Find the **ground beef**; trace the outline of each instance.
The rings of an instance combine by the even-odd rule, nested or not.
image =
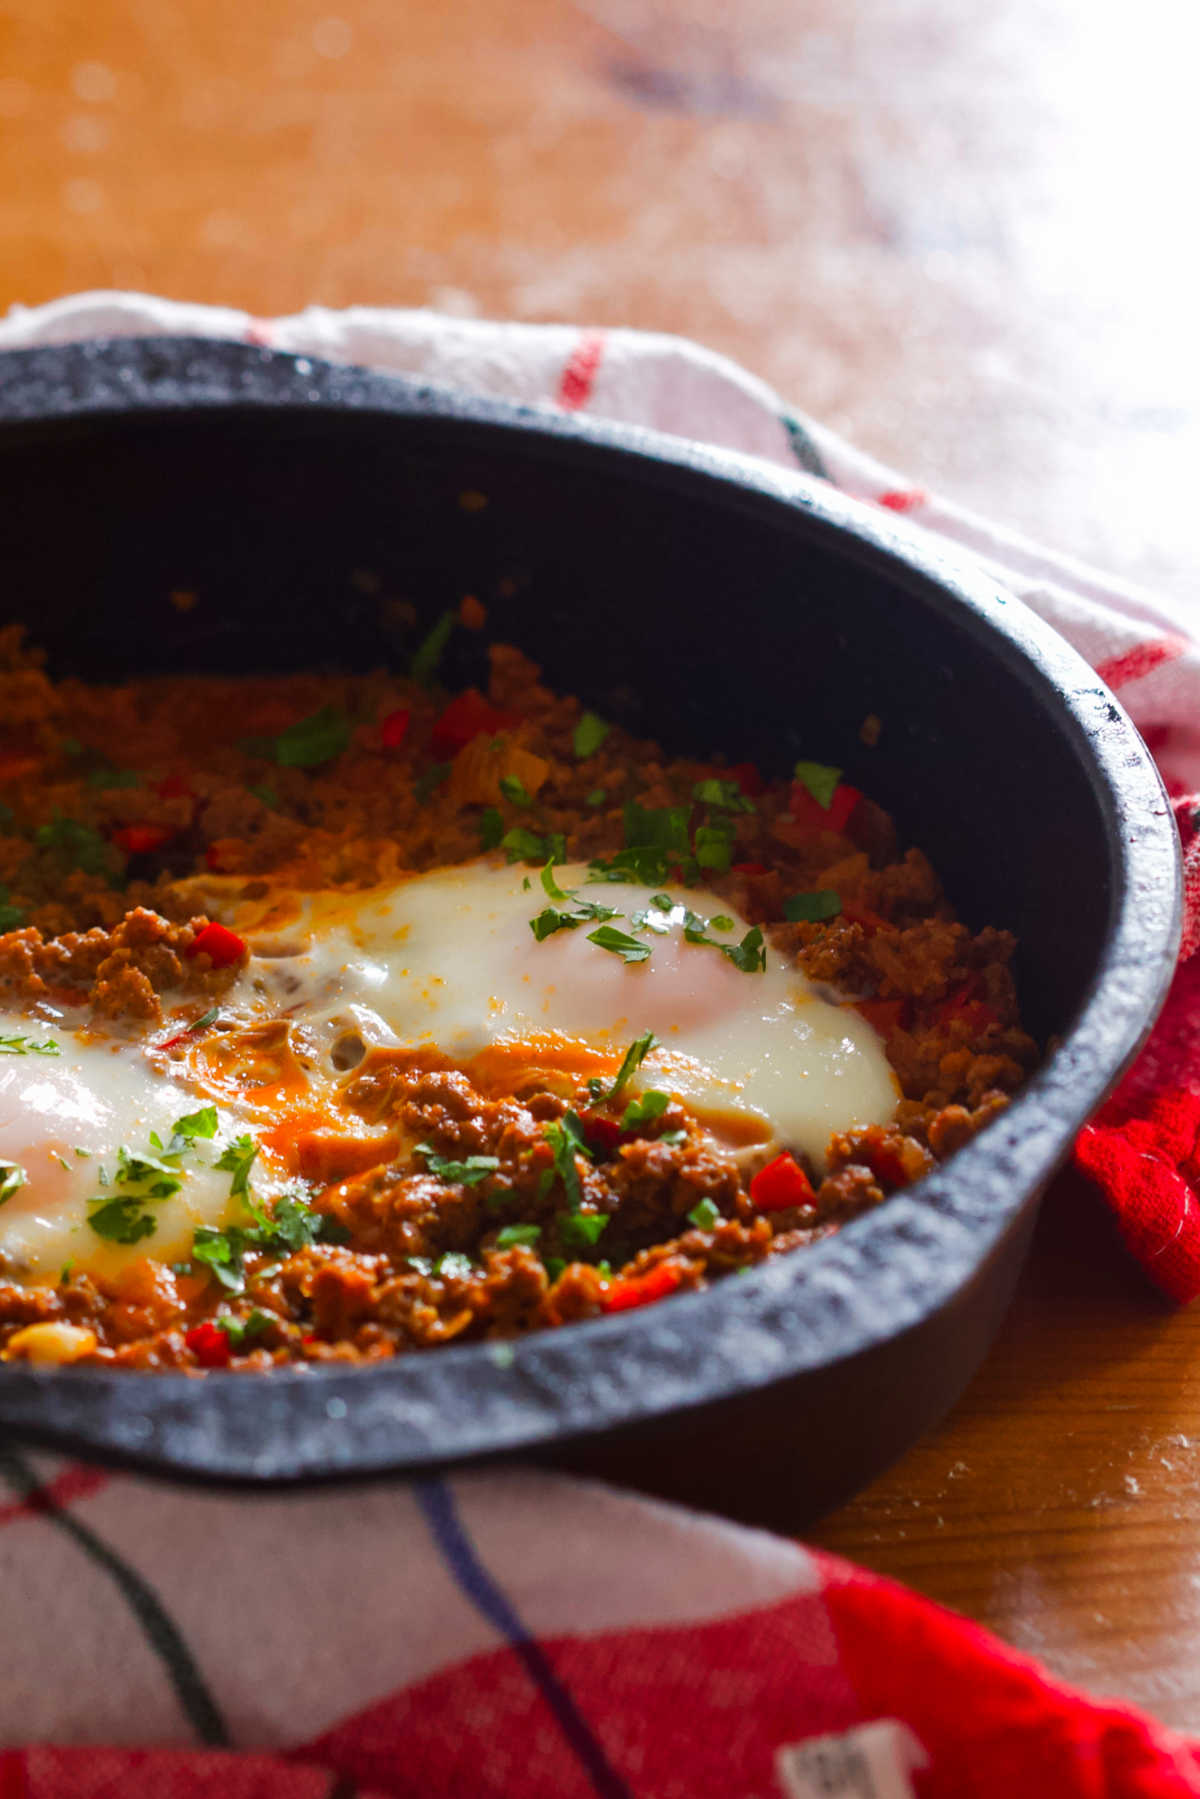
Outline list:
[[[704,884],[767,933],[775,950],[862,1011],[882,1036],[904,1096],[891,1123],[836,1135],[809,1194],[781,1210],[763,1210],[749,1190],[751,1164],[676,1103],[634,1130],[584,1086],[549,1076],[498,1098],[437,1054],[371,1050],[347,1086],[348,1104],[373,1131],[369,1140],[309,1135],[301,1162],[318,1228],[293,1245],[245,1246],[243,1291],[227,1291],[201,1267],[140,1260],[111,1283],[66,1271],[56,1287],[0,1284],[0,1354],[30,1326],[79,1326],[95,1335],[88,1361],[140,1369],[370,1360],[453,1341],[507,1338],[694,1289],[815,1241],[919,1178],[988,1123],[1035,1064],[1037,1049],[1019,1022],[1007,934],[957,922],[924,855],[899,845],[892,819],[871,801],[840,787],[829,806],[789,781],[766,782],[749,766],[666,756],[613,727],[584,756],[575,751],[580,704],[547,690],[533,662],[512,646],[492,646],[489,690],[456,697],[388,673],[243,679],[167,677],[108,687],[52,681],[11,629],[0,638],[0,1000],[14,1011],[48,1000],[89,1006],[98,1019],[143,1033],[192,998],[200,1015],[236,976],[195,947],[209,920],[196,906],[195,876],[265,877],[300,888],[359,887],[478,856],[500,829],[562,835],[570,860],[610,854],[622,844],[624,803],[699,808],[696,784],[720,780],[753,800],[726,808],[729,867],[704,870]],[[245,1030],[239,1052],[274,1077],[296,1064],[286,1020]],[[577,1192],[569,1205],[550,1136],[568,1113],[580,1120],[591,1154],[574,1162]],[[788,923],[788,895],[836,895],[836,916]],[[333,732],[329,755],[281,751],[316,720]],[[489,1162],[481,1179],[443,1172],[472,1158]],[[420,1141],[434,1156],[416,1162],[400,1146]],[[467,602],[461,623],[478,629],[482,608]]]

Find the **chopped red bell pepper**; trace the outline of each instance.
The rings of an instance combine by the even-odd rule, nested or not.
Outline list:
[[[743,862],[731,864],[731,871],[746,875],[755,876],[767,874],[769,871],[766,865],[756,862]]]
[[[666,1297],[678,1288],[683,1278],[680,1269],[668,1263],[661,1263],[642,1275],[613,1281],[602,1301],[605,1312],[617,1312],[642,1306]]]
[[[231,966],[242,958],[247,952],[247,947],[243,939],[220,923],[211,922],[202,928],[193,941],[187,953],[191,956],[208,955],[214,967],[221,968]]]
[[[899,997],[866,999],[855,1002],[855,1008],[873,1027],[882,1036],[887,1037],[898,1029],[905,1028],[909,1009],[907,999]]]
[[[580,1119],[589,1147],[610,1157],[627,1137],[617,1122],[600,1113],[591,1110],[580,1113]]]
[[[784,1152],[762,1168],[752,1179],[749,1191],[752,1200],[761,1211],[776,1211],[812,1204],[815,1197],[812,1185],[807,1175],[790,1153]]]
[[[431,737],[431,748],[438,758],[451,757],[478,735],[498,733],[520,722],[520,715],[494,707],[477,689],[471,688],[458,695],[447,706],[434,725]]]
[[[228,1366],[231,1358],[231,1347],[229,1335],[212,1320],[206,1320],[185,1332],[185,1344],[204,1368],[214,1368]]]
[[[765,791],[766,781],[756,766],[748,761],[729,766],[728,774],[737,784],[743,795],[750,798],[757,798]]]
[[[148,853],[163,847],[174,834],[172,828],[148,823],[134,823],[115,829],[112,833],[112,841],[129,855]]]
[[[380,722],[380,732],[382,747],[387,750],[397,749],[403,744],[409,728],[411,713],[410,708],[399,708],[387,714]]]
[[[793,821],[806,828],[842,834],[863,797],[860,790],[846,783],[839,783],[835,789],[829,807],[824,809],[803,784],[798,781],[792,783],[789,800],[789,805]]]

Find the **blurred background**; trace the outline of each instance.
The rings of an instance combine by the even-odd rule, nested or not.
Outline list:
[[[1187,600],[1200,569],[1192,523],[1200,430],[1194,251],[1197,9],[1178,0],[1000,0],[986,7],[948,0],[163,0],[0,0],[0,306],[98,287],[133,288],[275,314],[313,303],[423,305],[471,315],[647,327],[691,335],[741,360],[791,400],[918,481],[1068,551]]]

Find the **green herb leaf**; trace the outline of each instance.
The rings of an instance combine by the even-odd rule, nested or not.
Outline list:
[[[139,1201],[165,1199],[179,1191],[183,1183],[181,1176],[172,1165],[160,1157],[144,1154],[131,1154],[123,1145],[117,1151],[116,1185],[123,1187],[136,1187],[144,1190],[135,1196]]]
[[[226,1334],[232,1347],[239,1347],[261,1335],[267,1330],[281,1321],[275,1315],[255,1307],[244,1321],[228,1315],[216,1317],[213,1323]]]
[[[23,1167],[15,1163],[0,1161],[0,1206],[4,1205],[18,1191],[27,1184],[27,1176]]]
[[[602,788],[594,788],[585,797],[585,805],[592,809],[596,809],[604,804],[607,797],[606,790]]]
[[[230,1189],[231,1198],[244,1195],[248,1192],[250,1170],[258,1154],[258,1147],[247,1133],[237,1137],[225,1148],[214,1164],[220,1170],[231,1172],[233,1176]]]
[[[663,1114],[670,1104],[670,1096],[665,1092],[651,1089],[634,1099],[627,1107],[622,1117],[621,1126],[622,1130],[630,1130],[655,1120]]]
[[[100,833],[91,827],[56,812],[51,822],[38,827],[34,836],[35,846],[53,853],[67,865],[108,880],[111,885],[119,885],[122,862],[120,855]]]
[[[33,1054],[41,1056],[58,1056],[61,1052],[58,1042],[52,1039],[37,1041],[31,1038],[20,1036],[0,1037],[0,1055],[20,1055]]]
[[[504,823],[503,816],[497,807],[488,807],[482,814],[478,822],[478,827],[481,849],[490,850],[500,846],[504,833]]]
[[[282,766],[311,769],[332,761],[346,750],[351,740],[352,730],[345,713],[330,703],[309,716],[293,724],[274,739],[273,759]]]
[[[734,920],[726,915],[716,915],[709,920],[710,928],[724,932],[734,929]]]
[[[6,933],[22,926],[26,923],[27,915],[24,909],[8,902],[7,889],[0,888],[0,893],[3,897],[0,901],[0,934]]]
[[[711,778],[697,783],[693,788],[693,798],[698,802],[714,808],[736,813],[754,813],[757,809],[753,800],[743,794],[736,781]]]
[[[721,1221],[722,1215],[719,1209],[711,1199],[704,1197],[687,1214],[688,1219],[697,1229],[710,1230]]]
[[[541,1235],[541,1226],[534,1224],[512,1224],[501,1229],[497,1234],[495,1241],[497,1248],[508,1248],[518,1246],[531,1246],[537,1243]]]
[[[581,1205],[583,1196],[576,1163],[577,1155],[592,1161],[592,1153],[587,1144],[581,1121],[573,1110],[567,1110],[560,1120],[543,1124],[543,1134],[553,1151],[555,1170],[562,1181],[573,1207],[577,1208]]]
[[[441,614],[414,653],[410,667],[411,677],[423,685],[429,685],[442,657],[456,622],[455,611],[448,609]]]
[[[838,916],[842,909],[839,896],[835,890],[816,890],[796,893],[784,900],[783,908],[784,918],[792,922],[803,921],[815,922]]]
[[[499,778],[498,784],[503,797],[516,807],[527,808],[533,805],[532,797],[519,777],[512,775],[505,775]]]
[[[604,1098],[610,1102],[616,1100],[646,1057],[657,1045],[657,1041],[652,1031],[648,1031],[632,1042],[626,1051],[616,1077]]]
[[[585,711],[576,724],[573,735],[573,748],[576,757],[581,760],[586,759],[596,753],[611,731],[612,726],[591,711]]]
[[[566,849],[564,835],[557,833],[541,836],[525,827],[514,827],[505,834],[500,845],[504,850],[509,863],[560,863],[566,861]]]
[[[221,1286],[231,1293],[242,1292],[244,1285],[243,1250],[243,1234],[236,1231],[223,1231],[207,1226],[200,1226],[195,1230],[192,1248],[192,1260],[208,1270]]]
[[[558,1280],[566,1268],[567,1264],[564,1258],[547,1256],[543,1258],[543,1264],[546,1270],[548,1279],[552,1284]]]
[[[156,1220],[145,1208],[145,1200],[139,1196],[127,1195],[108,1199],[101,1198],[88,1202],[92,1208],[86,1220],[91,1229],[103,1239],[128,1245],[154,1234],[156,1229]]]
[[[588,1213],[577,1209],[568,1214],[560,1214],[558,1220],[561,1238],[565,1244],[581,1247],[595,1245],[609,1223],[609,1217],[602,1213]]]
[[[191,1141],[198,1139],[207,1140],[215,1138],[218,1128],[218,1112],[215,1106],[210,1105],[176,1120],[172,1127],[172,1136]]]
[[[433,1266],[433,1273],[444,1278],[453,1278],[470,1279],[476,1271],[470,1256],[455,1252],[445,1252],[438,1257]]]
[[[428,1171],[438,1178],[450,1182],[471,1186],[477,1185],[500,1167],[499,1158],[487,1155],[472,1155],[462,1160],[446,1158],[438,1154],[427,1141],[415,1145],[416,1151],[424,1157]]]
[[[756,926],[749,929],[738,945],[718,945],[722,954],[743,972],[766,972],[766,954],[762,930]]]
[[[718,874],[727,873],[731,867],[734,832],[731,825],[722,823],[713,825],[702,825],[697,827],[694,840],[694,856],[699,868]]]
[[[549,861],[541,871],[540,879],[544,890],[550,899],[562,901],[569,901],[575,897],[575,890],[563,890],[556,882],[553,875],[553,863]]]
[[[414,782],[414,795],[419,804],[426,804],[435,790],[444,782],[451,770],[452,764],[448,762],[431,764]]]
[[[822,809],[829,811],[837,787],[844,772],[839,768],[810,761],[802,760],[795,763],[793,776],[809,793]]]
[[[588,934],[589,941],[606,950],[619,955],[626,964],[640,963],[650,958],[651,946],[609,925],[602,925],[599,929]]]

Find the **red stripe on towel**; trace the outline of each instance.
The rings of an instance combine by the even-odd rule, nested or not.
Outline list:
[[[581,334],[563,370],[557,394],[557,402],[564,410],[577,410],[586,406],[592,395],[596,378],[605,348],[605,332],[598,330],[588,330]]]

